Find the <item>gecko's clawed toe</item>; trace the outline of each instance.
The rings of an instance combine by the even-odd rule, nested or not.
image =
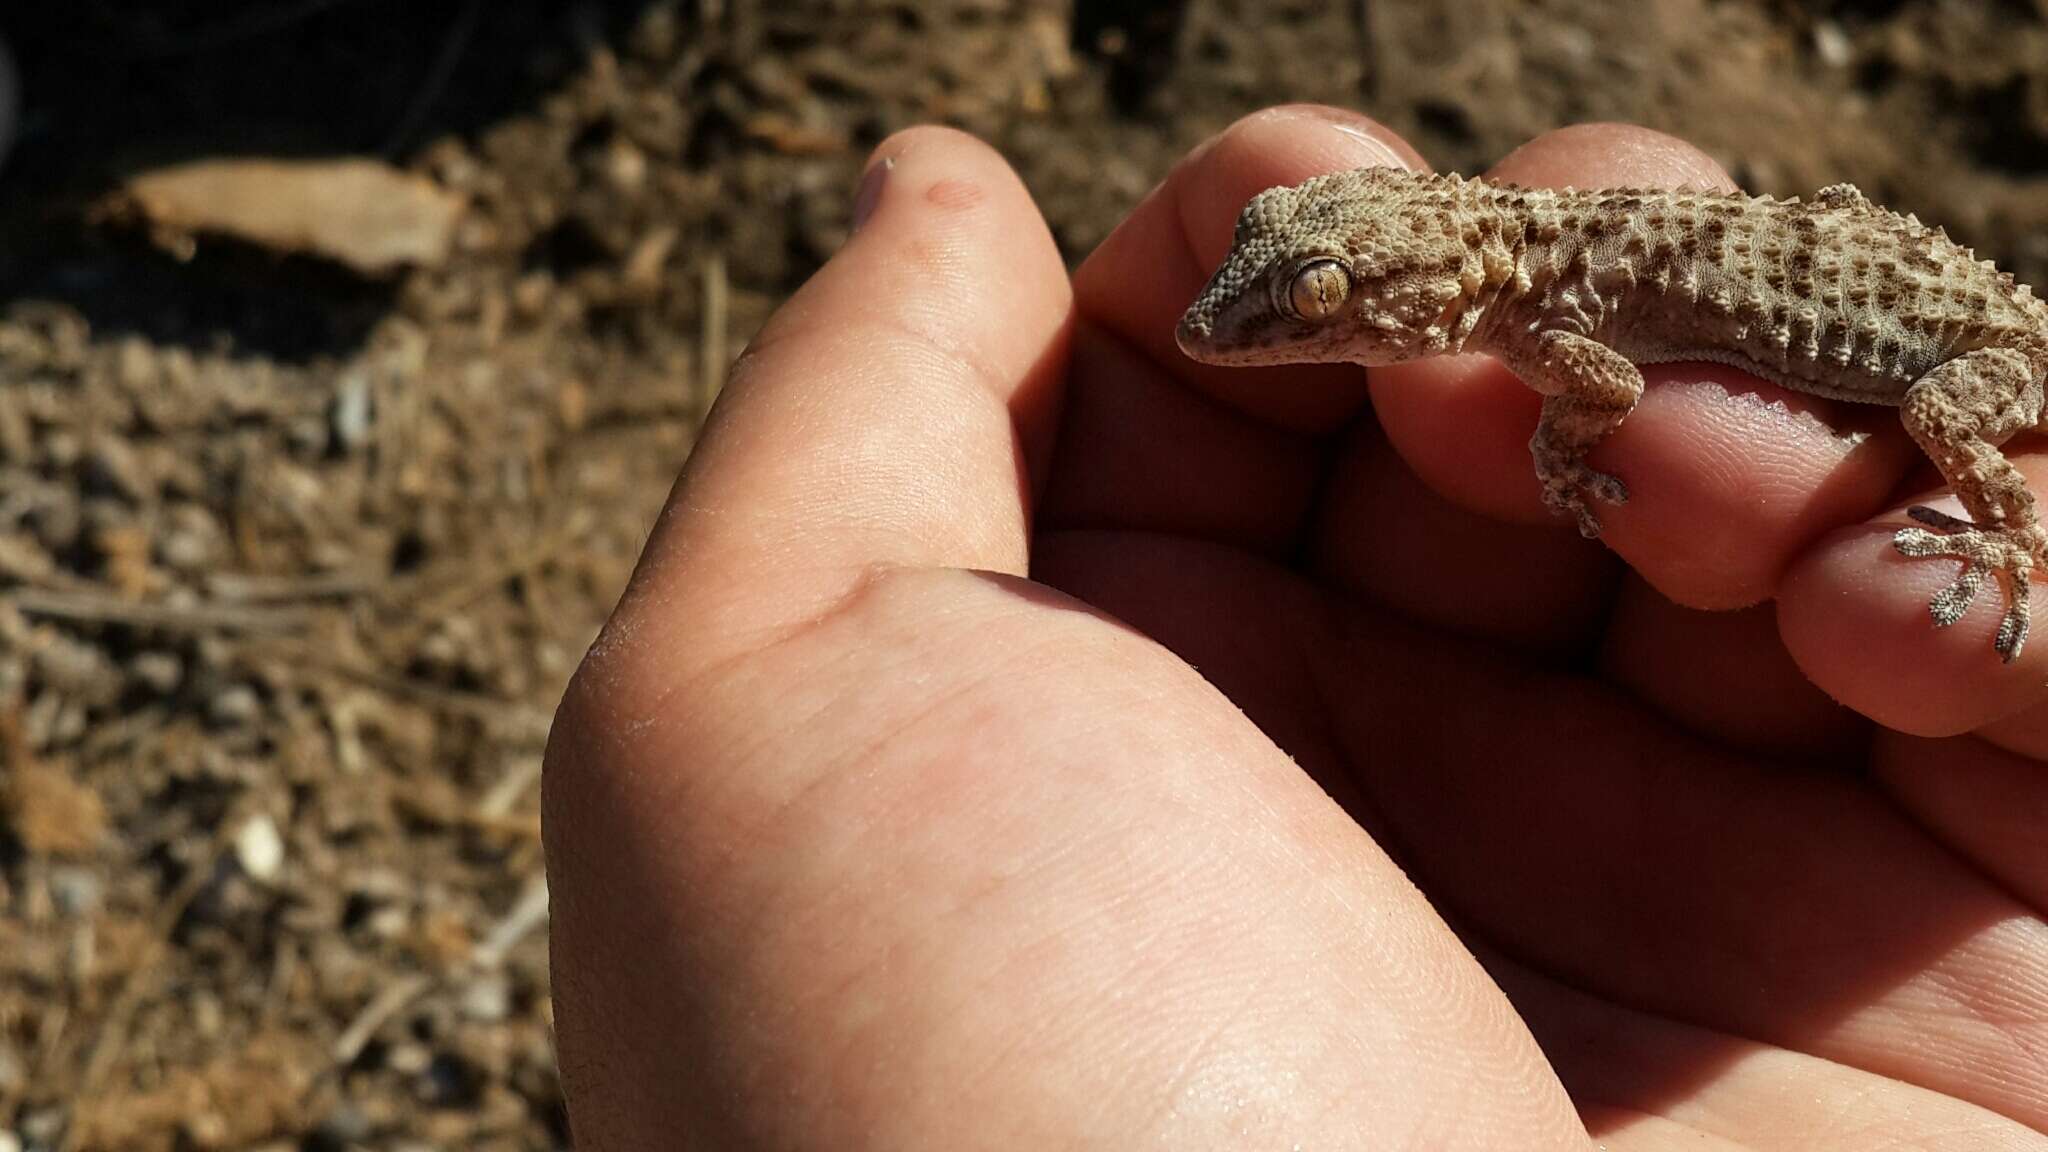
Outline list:
[[[2009,606],[1994,640],[1994,646],[2003,662],[2010,664],[2018,658],[2027,638],[2030,626],[2030,602],[2022,596]]]
[[[1617,505],[1625,505],[1629,500],[1629,492],[1623,481],[1613,475],[1589,470],[1586,476],[1587,489],[1600,500]]]
[[[1941,628],[1952,626],[1962,618],[1976,598],[1991,573],[1985,565],[1970,562],[1956,580],[1935,595],[1929,602],[1929,612],[1935,626]]]
[[[1593,500],[1618,505],[1626,504],[1630,498],[1626,485],[1617,477],[1596,471],[1580,462],[1560,467],[1550,474],[1542,476],[1544,502],[1552,511],[1573,517],[1582,536],[1592,540],[1601,536],[1603,527],[1592,505]]]
[[[2019,658],[2030,629],[2030,582],[2037,550],[2032,540],[1998,528],[1984,528],[1929,508],[1917,506],[1908,510],[1913,519],[1942,531],[1902,527],[1893,536],[1894,549],[1902,555],[1915,558],[1952,557],[1964,561],[1964,567],[1954,581],[1930,598],[1928,612],[1936,628],[1951,627],[1963,618],[1987,582],[1995,577],[2007,603],[1994,639],[1994,648],[2006,664]]]

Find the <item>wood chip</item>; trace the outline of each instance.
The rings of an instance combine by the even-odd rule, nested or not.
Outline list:
[[[102,210],[114,218],[140,218],[159,244],[184,257],[193,253],[195,235],[221,235],[281,253],[309,254],[336,261],[366,275],[378,275],[406,265],[438,266],[447,258],[466,201],[424,178],[369,159],[347,158],[330,160],[209,159],[148,171],[130,179]]]

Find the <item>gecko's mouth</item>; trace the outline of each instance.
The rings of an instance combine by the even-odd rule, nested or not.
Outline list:
[[[1232,308],[1217,312],[1198,303],[1184,313],[1175,329],[1175,342],[1184,355],[1200,363],[1224,366],[1239,366],[1269,364],[1285,359],[1277,351],[1284,348],[1298,353],[1299,349],[1269,317],[1261,314],[1233,314]]]
[[[1219,308],[1215,293],[1206,292],[1192,303],[1180,318],[1175,330],[1175,340],[1182,353],[1197,362],[1220,365],[1233,365],[1260,362],[1256,353],[1271,342],[1264,337],[1263,317],[1247,314],[1242,302],[1225,300]]]
[[[1190,308],[1181,318],[1175,330],[1175,340],[1182,353],[1197,361],[1208,362],[1215,351],[1212,340],[1213,326],[1209,317],[1200,308]]]

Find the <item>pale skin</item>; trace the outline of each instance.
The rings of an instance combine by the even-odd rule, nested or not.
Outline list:
[[[1192,365],[1173,347],[1174,320],[1228,246],[1236,211],[1252,193],[1329,170],[1421,158],[1370,120],[1329,110],[1281,109],[1244,120],[1185,162],[1070,279],[1017,180],[986,146],[938,129],[891,138],[867,223],[758,338],[723,395],[617,614],[562,706],[544,777],[560,1056],[580,1148],[1130,1148],[1729,1149],[2048,1149],[2048,706],[2048,644],[2024,651],[2025,678],[1982,658],[1997,606],[1930,635],[1925,604],[1955,573],[1892,550],[1906,504],[1948,506],[1894,419],[1847,443],[1854,413],[1713,367],[1651,367],[1644,401],[1590,462],[1630,480],[1631,502],[1602,510],[1608,553],[1547,517],[1527,459],[1539,399],[1492,361],[1241,369]],[[1493,174],[1530,185],[1726,181],[1699,152],[1644,130],[1591,126],[1539,138]],[[2007,452],[2038,476],[2038,452],[2016,441]]]

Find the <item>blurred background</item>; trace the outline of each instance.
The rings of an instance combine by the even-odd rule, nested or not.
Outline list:
[[[1247,111],[1288,99],[1353,105],[1405,132],[1439,168],[1475,172],[1542,129],[1592,118],[1631,120],[1692,138],[1754,191],[1796,195],[1842,179],[1930,220],[2048,290],[2048,0],[1349,0],[1345,1],[590,0],[25,0],[0,7],[0,247],[0,1150],[550,1149],[568,1144],[553,1062],[536,784],[553,703],[616,595],[729,363],[754,329],[840,243],[863,154],[892,129],[927,120],[959,124],[1002,147],[1038,196],[1069,259],[1080,259],[1185,150]]]

